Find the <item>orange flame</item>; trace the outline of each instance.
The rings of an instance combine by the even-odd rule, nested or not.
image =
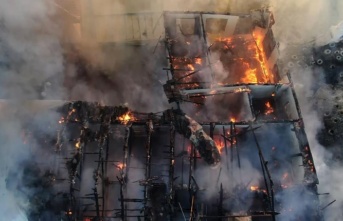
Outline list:
[[[123,170],[125,168],[125,164],[123,163],[118,163],[116,166],[118,170]]]
[[[81,143],[79,138],[78,140],[75,144],[75,148],[78,149],[81,147]]]
[[[123,124],[125,125],[129,123],[130,122],[134,121],[135,119],[135,118],[132,114],[131,112],[128,112],[123,115],[117,118],[117,120],[118,120]]]
[[[274,82],[274,76],[271,72],[271,71],[267,65],[267,60],[263,45],[263,37],[262,35],[255,32],[254,31],[253,36],[254,38],[258,48],[259,52],[258,51],[261,67],[264,73],[264,82]]]
[[[240,71],[242,75],[237,83],[262,83],[275,82],[274,76],[272,72],[268,66],[268,60],[265,53],[263,45],[264,35],[255,31],[251,34],[253,39],[246,38],[241,36],[236,36],[228,38],[218,38],[214,41],[223,43],[221,47],[222,49],[231,51],[239,44],[243,51],[249,52],[249,57],[239,58],[235,57],[235,58],[239,65],[239,66],[244,69]]]
[[[265,115],[268,115],[274,112],[274,110],[271,105],[270,102],[266,102],[265,104],[266,108]]]
[[[245,83],[258,83],[257,76],[257,69],[255,68],[256,69],[251,69],[249,63],[244,63],[247,68],[247,69],[244,74],[244,76],[241,80]]]
[[[195,63],[199,65],[203,64],[202,63],[202,59],[200,58],[195,58]]]
[[[258,186],[250,186],[250,190],[252,191],[256,191],[260,189],[259,188]]]
[[[214,140],[216,146],[220,154],[222,153],[225,148],[225,145],[223,141],[221,140]]]

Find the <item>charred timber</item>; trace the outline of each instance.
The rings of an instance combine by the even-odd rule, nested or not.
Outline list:
[[[205,161],[207,163],[212,166],[217,166],[220,162],[220,154],[218,149],[211,137],[206,134],[203,129],[201,125],[191,118],[186,115],[180,110],[171,110],[164,111],[163,119],[169,122],[173,122],[176,131],[184,136],[192,142],[192,143],[199,152],[201,156]]]

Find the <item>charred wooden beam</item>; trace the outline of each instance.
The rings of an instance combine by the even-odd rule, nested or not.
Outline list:
[[[175,157],[175,134],[175,129],[172,123],[171,122],[170,133],[170,148],[169,167],[169,205],[172,206],[174,205],[174,175]]]
[[[171,109],[164,112],[162,119],[162,121],[172,121],[175,127],[176,131],[184,136],[191,141],[194,146],[199,152],[201,156],[209,165],[213,166],[217,166],[220,162],[220,154],[218,149],[215,143],[210,136],[205,133],[201,125],[194,120],[183,113],[179,110],[173,110]]]
[[[277,220],[276,219],[275,214],[275,207],[274,202],[275,204],[274,193],[274,184],[269,170],[267,164],[268,163],[265,159],[262,152],[261,148],[258,141],[254,130],[252,130],[252,132],[254,139],[256,145],[258,149],[258,152],[262,169],[265,185],[266,189],[270,204],[271,211],[273,212],[272,215],[272,217],[273,221]],[[269,186],[267,180],[267,178],[269,182]]]

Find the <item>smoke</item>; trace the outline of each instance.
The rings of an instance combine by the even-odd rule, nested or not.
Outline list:
[[[63,63],[62,50],[59,39],[61,35],[59,24],[54,21],[55,10],[51,2],[43,0],[32,1],[18,0],[10,1],[0,0],[0,73],[0,98],[5,99],[11,99],[11,101],[1,101],[0,130],[0,138],[2,145],[0,149],[0,192],[3,203],[0,204],[0,213],[3,220],[27,221],[25,212],[31,206],[29,202],[34,195],[46,194],[39,191],[39,185],[33,187],[29,184],[33,177],[24,172],[25,168],[33,168],[42,163],[49,162],[48,148],[42,149],[36,147],[41,145],[33,139],[29,138],[30,134],[26,129],[38,131],[48,137],[54,130],[48,123],[57,119],[55,114],[42,115],[38,118],[32,119],[34,112],[42,108],[23,101],[43,98],[52,99],[61,99],[63,95],[62,83]],[[52,83],[48,83],[53,76],[57,76],[54,82],[56,91],[52,94],[45,94],[44,89]],[[44,170],[49,166],[39,166],[43,171],[38,172],[36,180],[40,179]],[[24,145],[24,139],[30,139],[30,145]],[[39,158],[36,151],[40,150]]]
[[[343,18],[343,12],[339,9],[343,7],[343,2],[338,0],[321,0],[313,1],[305,0],[297,1],[293,0],[289,1],[285,1],[271,0],[272,10],[275,16],[276,23],[274,27],[274,32],[278,41],[280,41],[280,51],[282,59],[287,57],[287,48],[297,48],[295,53],[299,55],[303,55],[302,49],[310,42],[315,42],[320,44],[327,43],[330,38],[330,27],[339,23]],[[320,196],[321,203],[323,207],[335,198],[338,201],[323,211],[326,220],[341,220],[342,216],[343,189],[340,185],[343,181],[338,174],[342,171],[342,167],[337,163],[327,164],[332,158],[331,154],[324,147],[319,144],[317,137],[318,132],[323,128],[322,117],[322,111],[315,108],[315,103],[320,103],[320,100],[315,100],[316,95],[313,87],[324,83],[322,79],[315,78],[311,68],[299,67],[292,70],[293,81],[295,82],[295,87],[299,100],[306,128],[306,131],[313,155],[319,179],[319,192],[323,193],[330,192],[330,196]],[[330,101],[332,93],[331,89],[326,87],[322,87],[321,96]],[[316,70],[316,72],[323,73],[324,70]],[[329,107],[318,107],[324,109]],[[301,204],[297,206],[303,208]]]
[[[158,40],[159,33],[154,41],[137,46],[127,45],[114,45],[111,50],[105,50],[97,43],[108,43],[110,38],[103,42],[99,38],[87,39],[76,49],[75,58],[68,58],[70,63],[66,66],[60,41],[63,34],[60,28],[60,23],[56,23],[56,8],[49,1],[43,0],[28,1],[24,0],[0,1],[0,73],[0,97],[16,100],[10,105],[1,103],[0,128],[0,137],[3,146],[0,150],[0,170],[2,179],[0,181],[0,193],[5,202],[0,205],[0,212],[4,220],[13,220],[24,221],[28,219],[22,214],[26,204],[22,201],[23,208],[18,208],[17,199],[7,191],[4,178],[7,176],[9,169],[22,172],[18,163],[31,157],[30,151],[37,151],[27,148],[18,136],[22,133],[27,117],[25,112],[29,112],[21,101],[29,99],[80,99],[90,101],[101,101],[107,104],[117,105],[121,103],[128,103],[130,107],[143,111],[159,111],[169,107],[162,91],[162,83],[166,80],[165,73],[161,71],[165,64],[161,61],[165,60],[165,54]],[[343,7],[343,2],[338,0],[319,0],[315,1],[305,0],[298,1],[294,0],[285,1],[271,0],[270,3],[277,22],[274,29],[277,38],[280,42],[280,48],[283,57],[283,49],[291,44],[308,42],[324,33],[329,32],[330,26],[338,24],[343,18],[343,13],[338,10]],[[298,69],[293,75],[297,91],[300,101],[306,126],[306,130],[315,159],[316,166],[320,182],[320,191],[329,192],[339,201],[324,211],[328,220],[340,220],[341,216],[343,189],[339,184],[343,182],[340,178],[340,172],[342,168],[337,165],[327,165],[324,159],[331,157],[317,141],[316,136],[322,125],[319,114],[313,109],[312,92],[311,87],[314,80],[309,70]],[[116,13],[140,12],[148,10],[156,12],[159,17],[163,10],[176,10],[223,11],[228,9],[232,11],[245,12],[252,8],[267,3],[259,0],[247,2],[242,0],[228,1],[219,0],[215,1],[182,1],[178,0],[167,3],[159,3],[152,1],[145,3],[137,3],[137,1],[128,1],[124,4],[109,5],[104,2],[96,4],[99,8],[94,10],[100,11],[107,8],[116,8]],[[39,131],[43,131],[47,122],[52,121],[57,123],[57,116],[53,113],[43,117],[38,118],[33,127]],[[121,32],[120,27],[113,26],[114,32]],[[103,36],[107,34],[100,30],[97,36]],[[46,134],[53,134],[54,130],[52,127]],[[66,80],[62,74],[67,70]],[[156,25],[163,20],[155,20]],[[92,25],[90,29],[99,30]],[[322,199],[323,203],[330,199]],[[156,100],[156,94],[160,96]]]

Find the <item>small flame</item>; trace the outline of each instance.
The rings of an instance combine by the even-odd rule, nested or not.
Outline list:
[[[258,186],[250,186],[250,190],[252,191],[256,191],[260,189],[259,188]]]
[[[268,115],[273,113],[274,111],[274,110],[271,105],[269,101],[265,103],[266,111],[265,110],[265,115]]]
[[[223,141],[221,140],[214,140],[216,146],[220,154],[222,153],[225,148],[225,145]]]
[[[127,112],[127,113],[117,118],[117,120],[118,120],[123,124],[125,125],[132,121],[136,120],[135,119],[131,112]]]
[[[247,88],[237,88],[239,89],[235,89],[234,92],[235,93],[248,92],[248,93],[252,91],[251,90]]]
[[[202,63],[202,59],[200,58],[196,58],[195,61],[196,64],[201,65]]]
[[[118,170],[123,170],[125,168],[125,164],[123,163],[118,163],[116,166]]]
[[[231,122],[235,123],[236,121],[236,119],[232,117],[230,118],[230,122]]]
[[[195,69],[193,65],[191,64],[187,64],[187,66],[190,71],[194,71]]]
[[[76,149],[79,149],[81,147],[81,143],[79,138],[78,140],[75,144]]]

